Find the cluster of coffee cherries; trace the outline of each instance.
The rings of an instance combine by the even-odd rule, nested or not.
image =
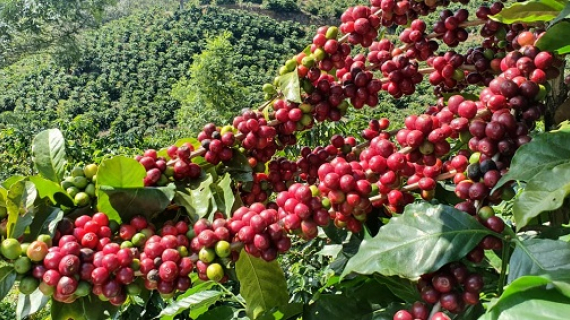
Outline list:
[[[476,217],[478,221],[492,231],[499,234],[503,233],[505,227],[505,223],[500,217],[496,216],[493,208],[488,206],[484,206],[479,209]],[[483,238],[478,247],[484,250],[500,250],[502,247],[502,241],[498,238],[492,235],[488,235]]]
[[[197,256],[198,260],[194,259],[199,278],[203,280],[213,280],[219,282],[226,282],[228,278],[225,272],[225,266],[239,257],[238,252],[234,250],[231,245],[232,240],[231,230],[226,221],[221,214],[217,214],[213,222],[203,219],[198,220],[190,231],[192,239],[190,243],[190,248],[194,258]]]
[[[60,183],[60,185],[73,200],[77,206],[81,207],[89,205],[95,197],[95,189],[96,175],[99,167],[95,164],[89,164],[84,166],[76,166],[70,170],[70,174],[63,179]]]
[[[40,283],[37,278],[42,269],[38,269],[38,266],[47,254],[52,243],[50,235],[42,234],[37,237],[36,241],[21,243],[16,239],[10,238],[3,240],[0,246],[0,252],[5,261],[12,261],[15,273],[20,277],[19,290],[22,294],[30,294],[37,289]]]
[[[415,91],[415,86],[423,80],[423,76],[419,71],[418,61],[409,58],[403,53],[402,53],[383,63],[380,68],[384,77],[385,77],[389,80],[382,84],[382,90],[386,91],[395,98],[398,98],[404,95],[412,95]]]
[[[429,78],[430,83],[435,86],[441,86],[449,90],[455,88],[459,82],[465,78],[465,72],[460,68],[464,62],[464,56],[453,51],[447,51],[444,55],[431,57],[427,61],[428,65],[432,66],[435,70],[430,73]]]
[[[135,156],[135,160],[136,160],[145,168],[146,172],[146,176],[143,181],[145,186],[162,186],[166,185],[170,181],[168,176],[173,174],[172,167],[168,168],[166,159],[163,157],[159,157],[156,150],[152,149],[147,149],[142,156],[140,155]]]
[[[240,115],[233,119],[233,126],[240,132],[241,145],[244,149],[248,150],[250,155],[255,158],[259,162],[266,163],[274,155],[277,150],[276,139],[278,133],[276,127],[270,126],[261,112],[245,111]],[[282,138],[281,134],[278,138]]]
[[[307,74],[308,70],[316,66],[321,70],[328,71],[335,69],[339,69],[344,67],[344,61],[350,52],[351,50],[348,44],[339,42],[337,39],[338,35],[338,28],[333,26],[332,27],[324,26],[317,29],[317,34],[313,37],[313,41],[311,47],[311,55],[306,55],[302,53],[296,57],[301,60],[298,68],[304,68],[300,70],[303,74]]]
[[[207,162],[216,165],[222,162],[226,162],[232,159],[233,155],[233,151],[232,147],[234,146],[236,140],[233,132],[228,129],[223,131],[212,123],[205,125],[203,129],[199,134],[198,139],[205,151],[204,157]]]
[[[191,155],[194,150],[194,146],[188,142],[183,144],[179,147],[175,145],[173,145],[167,148],[167,153],[170,159],[172,159],[168,162],[167,171],[167,175],[171,172],[174,179],[179,181],[187,179],[195,179],[199,177],[202,173],[201,167],[197,164],[192,162]],[[171,167],[173,169],[168,169]]]
[[[266,261],[272,261],[277,258],[277,254],[287,252],[291,246],[291,240],[287,234],[287,223],[284,227],[280,222],[284,217],[276,211],[277,206],[270,202],[267,206],[262,203],[255,203],[248,207],[241,207],[236,210],[231,218],[226,220],[225,222],[234,246],[243,246],[244,250],[252,256],[259,257]]]
[[[409,310],[401,310],[396,313],[393,318],[395,320],[413,319],[428,320],[431,306],[439,302],[442,309],[454,314],[462,313],[467,305],[475,305],[479,303],[480,294],[483,289],[484,285],[483,277],[477,273],[470,273],[467,267],[462,262],[454,262],[446,265],[436,272],[428,274],[422,276],[418,282],[417,287],[421,294],[423,302],[415,302]],[[429,319],[450,319],[444,312],[438,312]]]
[[[273,106],[275,113],[275,119],[280,122],[272,131],[275,133],[279,132],[287,135],[291,135],[297,131],[301,131],[312,128],[314,121],[312,114],[313,108],[310,104],[298,104],[281,99],[279,99],[274,101]],[[274,134],[271,138],[275,136]]]
[[[499,2],[494,2],[490,7],[482,6],[477,9],[476,15],[478,19],[485,20],[485,24],[483,26],[480,31],[481,36],[488,38],[492,38],[494,35],[499,34],[508,29],[507,25],[501,23],[494,20],[489,19],[489,16],[495,15],[502,11],[504,7],[503,3]],[[510,50],[512,48],[506,47]]]
[[[321,69],[312,68],[307,75],[305,79],[303,88],[307,93],[304,98],[304,104],[311,105],[313,116],[315,120],[321,122],[326,120],[335,121],[339,121],[346,113],[348,106],[349,106],[345,99],[346,97],[344,87],[335,80],[333,76],[329,74],[321,73]],[[347,57],[344,64],[350,63],[350,58]],[[339,70],[345,70],[345,68],[337,70],[337,77]]]
[[[460,42],[464,42],[468,37],[468,33],[465,28],[461,27],[461,23],[465,22],[469,16],[469,12],[465,9],[460,9],[454,13],[450,10],[442,10],[440,13],[440,20],[435,23],[433,27],[433,32],[438,34],[438,38],[442,39],[442,41],[450,47],[456,47]]]
[[[129,223],[119,224],[110,220],[104,213],[99,212],[91,216],[83,215],[78,217],[73,221],[64,217],[58,224],[52,247],[52,238],[47,235],[40,235],[35,242],[20,244],[17,239],[10,238],[3,241],[0,251],[5,259],[13,261],[16,272],[23,275],[19,286],[22,293],[29,294],[37,288],[44,294],[60,302],[69,303],[92,293],[104,301],[108,301],[114,305],[122,305],[126,300],[127,296],[140,294],[142,289],[156,290],[165,298],[170,298],[177,292],[185,292],[191,285],[190,275],[195,269],[202,280],[226,281],[225,273],[221,264],[213,262],[217,258],[237,257],[237,252],[232,252],[229,244],[232,239],[224,219],[216,219],[212,226],[221,228],[211,229],[209,223],[202,219],[190,230],[188,221],[166,221],[158,231],[142,216],[134,216]],[[275,218],[277,214],[273,209]]]
[[[364,169],[360,163],[356,161],[348,161],[343,158],[338,157],[327,163],[321,165],[318,171],[319,181],[318,189],[326,198],[323,202],[324,208],[332,208],[331,216],[334,220],[335,225],[340,228],[346,227],[349,231],[356,233],[361,231],[363,221],[367,220],[367,214],[371,211],[372,207],[369,197],[373,194],[373,186],[367,179]]]
[[[268,180],[272,187],[275,192],[279,192],[286,191],[287,187],[286,182],[295,180],[293,179],[298,173],[298,167],[295,162],[290,160],[285,157],[279,157],[271,160],[268,165]]]
[[[372,140],[376,137],[381,136],[385,139],[390,139],[390,133],[385,131],[389,128],[390,123],[389,119],[385,118],[379,119],[374,119],[369,122],[368,128],[364,129],[361,134],[362,138],[368,141]]]
[[[502,57],[504,57],[505,53],[492,48],[477,47],[468,50],[465,56],[464,64],[471,66],[476,70],[469,71],[465,78],[467,84],[488,86],[490,82],[494,79],[494,76],[500,72],[500,62]]]
[[[408,161],[406,155],[398,152],[395,144],[389,140],[389,136],[379,136],[371,140],[369,146],[360,153],[358,165],[364,170],[366,179],[371,182],[374,193],[378,192],[385,196],[380,199],[373,201],[372,205],[376,207],[386,206],[391,212],[401,212],[405,205],[413,201],[413,197],[410,193],[400,189],[402,183],[404,178],[411,176],[416,172],[414,164]]]
[[[110,223],[108,217],[102,213],[97,213],[92,216],[80,216],[73,222],[66,218],[59,222],[56,235],[53,240],[54,246],[50,248],[40,264],[35,265],[33,272],[34,276],[40,280],[39,289],[45,295],[52,296],[55,301],[70,303],[93,292],[105,301],[109,301],[115,305],[121,305],[126,300],[127,294],[126,286],[132,284],[134,280],[133,252],[128,248],[121,249],[120,244],[112,242],[113,234]]]
[[[349,35],[348,40],[353,45],[359,44],[364,47],[369,47],[378,35],[378,29],[381,23],[381,18],[373,13],[370,7],[364,6],[349,7],[341,16],[342,23],[339,28],[342,33]]]
[[[242,182],[238,182],[236,185],[239,191],[242,201],[246,205],[250,205],[256,202],[264,202],[268,199],[271,192],[272,191],[268,182],[269,179],[267,174],[262,172],[260,173],[253,173],[253,181]],[[272,187],[275,189],[275,186]]]
[[[433,56],[434,52],[438,49],[438,43],[435,41],[427,38],[426,29],[426,25],[424,21],[420,19],[416,19],[411,22],[410,27],[405,29],[399,36],[400,41],[407,44],[405,54],[409,59],[414,58],[420,61],[426,61],[429,57]]]
[[[375,79],[372,72],[367,70],[365,65],[366,59],[364,55],[360,54],[352,58],[347,59],[347,63],[345,68],[337,71],[337,77],[342,80],[342,83],[344,87],[344,95],[349,98],[351,103],[356,109],[360,109],[367,105],[374,108],[378,103],[378,93],[382,88],[382,83],[380,79]]]
[[[318,235],[318,230],[317,226],[326,226],[329,222],[329,214],[327,210],[316,195],[319,192],[314,188],[298,183],[293,183],[287,191],[283,191],[278,194],[276,201],[279,217],[282,217],[284,226],[287,231],[293,233],[300,234],[303,239],[309,240],[314,238]]]
[[[381,19],[381,24],[384,26],[401,25],[405,25],[408,23],[408,19],[412,7],[413,1],[409,1],[405,0],[404,1],[388,0],[370,0],[372,12],[377,12],[378,10],[382,10],[380,15]]]
[[[415,302],[409,310],[400,310],[394,314],[393,320],[415,320],[420,319],[431,320],[452,320],[449,316],[443,312],[436,312],[428,319],[429,315],[429,310],[426,305],[420,302]]]
[[[370,47],[366,59],[375,69],[379,68],[383,63],[393,58],[392,57],[402,53],[400,49],[395,47],[394,44],[388,39],[384,38],[379,41],[374,41]]]
[[[122,224],[119,229],[119,235],[122,241],[121,246],[128,248],[133,252],[133,260],[138,264],[144,286],[148,290],[156,290],[166,298],[172,297],[177,292],[185,292],[191,285],[189,274],[193,272],[195,257],[189,257],[190,242],[188,237],[189,225],[187,221],[179,221],[175,223],[171,221],[166,221],[162,228],[156,233],[153,226],[143,216],[134,216],[128,224]]]

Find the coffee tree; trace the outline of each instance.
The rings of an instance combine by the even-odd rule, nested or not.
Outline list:
[[[79,166],[67,162],[63,135],[56,129],[44,131],[34,138],[32,154],[37,175],[10,177],[0,187],[3,240],[0,249],[5,264],[0,270],[0,297],[4,297],[16,283],[20,292],[17,314],[21,318],[40,310],[50,299],[52,319],[102,319],[144,314],[144,309],[159,306],[157,318],[172,319],[179,315],[200,319],[228,319],[248,317],[252,319],[565,319],[570,311],[569,275],[570,252],[566,198],[568,192],[569,126],[561,121],[565,112],[564,55],[568,50],[567,2],[546,0],[483,6],[474,11],[445,9],[449,1],[372,0],[370,4],[348,8],[341,17],[342,25],[319,28],[309,46],[282,66],[274,82],[263,87],[267,102],[257,109],[245,110],[228,125],[206,124],[196,138],[183,139],[161,150],[149,149],[135,159],[119,156],[105,158],[101,163]],[[394,128],[389,119],[372,119],[359,137],[333,135],[329,144],[313,148],[298,146],[297,134],[325,121],[337,122],[347,113],[378,105],[381,90],[396,98],[414,94],[416,84],[427,80],[434,88],[434,103],[423,113],[406,117],[403,128]],[[278,263],[296,245],[319,238],[327,240],[321,254],[330,257],[333,274],[307,304],[290,303],[284,274]],[[473,37],[478,45],[463,53],[449,49]],[[300,150],[298,159],[277,156],[290,147]],[[434,25],[426,25],[422,16],[440,14]],[[386,29],[400,25],[398,37],[386,35]]]

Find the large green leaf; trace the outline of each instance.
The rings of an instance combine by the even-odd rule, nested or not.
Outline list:
[[[531,240],[519,241],[511,257],[509,265],[510,267],[508,281],[511,282],[520,277],[528,275],[538,275],[557,270],[570,270],[570,243],[562,241],[543,239],[529,239]]]
[[[253,170],[250,165],[246,157],[240,151],[233,149],[233,156],[231,160],[225,163],[226,167],[225,168],[226,172],[230,173],[232,180],[237,181],[253,181],[253,176],[252,174]]]
[[[556,166],[549,170],[544,170],[534,176],[528,183],[522,194],[514,201],[513,212],[517,228],[521,228],[527,225],[531,219],[537,216],[542,212],[554,210],[562,206],[564,200],[570,193],[570,163],[564,163]]]
[[[115,188],[143,188],[144,184],[143,180],[146,176],[146,171],[142,165],[137,161],[135,159],[123,156],[115,156],[115,157],[108,159],[102,161],[97,173],[97,186],[107,186]]]
[[[40,210],[34,215],[34,218],[29,227],[29,234],[26,235],[27,239],[31,241],[35,240],[38,235],[43,234],[48,234],[54,237],[57,225],[57,223],[64,217],[64,212],[60,208],[43,206],[38,209]]]
[[[384,285],[388,288],[390,292],[404,301],[416,301],[421,299],[421,296],[417,288],[416,284],[408,279],[392,276],[388,276],[376,275],[374,278],[376,281]]]
[[[234,310],[229,306],[220,306],[212,309],[199,316],[196,320],[233,320],[234,318]]]
[[[550,21],[556,17],[564,7],[563,5],[553,0],[537,0],[533,1],[527,1],[513,4],[505,8],[499,13],[493,16],[490,16],[491,19],[505,24],[522,23],[547,22]]]
[[[60,130],[56,129],[49,129],[41,132],[34,137],[32,144],[32,159],[36,168],[41,175],[47,179],[59,183],[62,179],[65,172],[66,161],[65,140]]]
[[[33,183],[26,181],[19,181],[11,185],[7,193],[6,206],[8,210],[8,214],[7,231],[8,237],[18,238],[22,235],[27,227],[32,223],[33,215],[33,208],[34,202],[37,196],[37,191]]]
[[[0,300],[1,302],[4,298],[10,291],[14,285],[17,276],[16,272],[12,266],[5,266],[1,268],[0,269]]]
[[[225,217],[230,217],[235,199],[231,185],[232,181],[230,176],[227,172],[222,179],[215,185],[215,190],[213,190],[215,200],[218,211],[222,212],[227,216]]]
[[[91,295],[83,298],[79,298],[72,303],[64,303],[58,302],[52,299],[51,304],[51,320],[67,320],[71,319],[76,320],[104,320],[113,319],[119,308],[112,305],[108,302],[104,302],[95,296]]]
[[[362,283],[344,288],[343,294],[321,294],[313,304],[305,306],[303,316],[303,320],[318,320],[322,319],[333,320],[342,320],[349,319],[370,320],[385,319],[381,315],[382,311],[378,306],[387,306],[395,302],[401,302],[387,287],[371,279],[367,279]],[[392,319],[394,312],[387,319]]]
[[[146,175],[146,171],[140,163],[132,158],[121,156],[117,156],[103,161],[99,167],[97,174],[97,209],[102,212],[106,213],[110,219],[118,222],[122,221],[122,217],[129,218],[134,215],[139,214],[146,214],[151,215],[164,209],[172,198],[174,192],[172,186],[160,188],[144,188],[144,184],[143,180]]]
[[[550,24],[553,25],[557,23],[562,20],[566,19],[570,17],[570,2],[566,2],[566,4],[564,8],[560,13],[554,20],[550,21]]]
[[[206,281],[193,286],[188,290],[176,298],[176,301],[172,303],[162,311],[160,316],[161,320],[172,320],[176,316],[188,308],[187,305],[193,301],[197,302],[193,306],[190,311],[191,318],[196,318],[207,310],[209,306],[218,300],[211,298],[215,296],[213,293],[218,291],[210,290],[217,284],[212,281]],[[203,292],[212,292],[205,295],[197,295]],[[193,282],[197,280],[197,275],[191,279]],[[219,298],[222,296],[217,296],[215,297]],[[203,298],[200,303],[200,298]],[[182,301],[179,304],[178,301]]]
[[[98,195],[106,195],[99,198],[97,207],[101,211],[106,213],[116,219],[115,216],[119,215],[122,221],[129,221],[133,216],[140,215],[150,218],[166,209],[174,197],[175,193],[175,187],[172,183],[164,187],[148,188],[133,188],[129,189],[121,188],[115,188],[102,185],[98,191]]]
[[[362,240],[358,253],[350,259],[343,273],[343,277],[351,272],[362,274],[379,273],[388,276],[396,275],[409,278],[415,278],[438,269],[449,262],[458,260],[462,258],[477,245],[484,236],[493,233],[468,214],[448,206],[430,204],[424,202],[408,205],[401,216],[392,218],[388,224],[382,227],[377,235],[371,239]]]
[[[303,312],[303,303],[289,303],[279,306],[281,307],[276,307],[270,310],[265,312],[259,316],[258,320],[282,320],[297,319]]]
[[[17,182],[26,180],[27,178],[27,177],[20,175],[15,175],[8,178],[4,181],[3,180],[2,185],[5,189],[9,189],[13,184]]]
[[[548,28],[545,34],[537,41],[536,46],[540,49],[544,51],[549,51],[554,52],[558,54],[565,54],[570,52],[570,22],[565,20],[559,22]]]
[[[37,288],[34,292],[29,295],[19,294],[18,297],[16,312],[17,319],[20,320],[29,316],[41,310],[46,305],[50,298],[46,296]]]
[[[61,186],[57,183],[39,176],[32,176],[28,178],[35,186],[38,192],[40,198],[49,198],[55,205],[59,204],[63,205],[67,207],[74,207],[74,201]]]
[[[267,262],[261,259],[253,257],[248,254],[244,251],[241,252],[239,259],[236,263],[236,273],[240,283],[240,293],[247,303],[247,312],[250,318],[257,319],[263,312],[286,304],[289,298],[284,274],[277,261]]]
[[[206,178],[195,188],[186,188],[177,190],[174,198],[174,202],[179,205],[184,207],[189,215],[195,220],[199,218],[205,217],[216,211],[214,193],[212,190],[213,180],[212,176],[209,173]]]
[[[298,103],[302,103],[300,85],[299,77],[296,69],[293,71],[285,74],[277,78],[277,83],[278,87],[288,101]]]
[[[537,136],[529,143],[522,146],[517,151],[514,156],[508,173],[502,177],[495,187],[495,190],[508,182],[514,180],[525,181],[529,181],[536,175],[543,171],[551,169],[558,165],[566,163],[570,163],[570,144],[567,143],[570,139],[570,132],[566,131],[558,131],[554,132],[543,133]]]
[[[165,307],[162,311],[156,318],[160,318],[162,320],[170,320],[175,318],[173,317],[188,309],[198,308],[205,305],[209,306],[216,302],[221,298],[222,292],[213,290],[206,290],[208,291],[203,291],[192,294],[179,299]]]
[[[479,320],[546,320],[567,319],[570,312],[570,297],[566,296],[555,288],[545,287],[550,281],[544,277],[526,276],[517,279],[509,285],[501,296],[490,304],[487,312]]]

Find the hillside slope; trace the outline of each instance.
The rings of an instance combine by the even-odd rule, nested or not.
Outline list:
[[[21,171],[27,168],[17,168],[13,165],[28,156],[30,140],[35,133],[46,128],[58,127],[65,131],[72,157],[89,160],[98,149],[101,154],[126,146],[139,148],[144,142],[144,137],[161,135],[163,129],[176,127],[174,113],[181,106],[170,95],[172,85],[185,75],[192,61],[192,57],[203,49],[206,39],[227,30],[233,34],[230,40],[241,58],[235,61],[233,70],[245,86],[256,87],[269,80],[284,58],[302,50],[302,44],[308,43],[304,27],[241,11],[211,7],[207,8],[193,8],[172,14],[155,10],[113,21],[99,30],[85,35],[85,48],[79,63],[70,70],[62,69],[48,59],[29,59],[0,72],[0,153],[4,158],[0,170],[5,175]],[[251,103],[257,103],[262,96],[251,96]]]

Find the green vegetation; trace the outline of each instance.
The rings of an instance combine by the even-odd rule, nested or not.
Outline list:
[[[64,131],[71,156],[81,161],[90,161],[112,153],[131,153],[143,146],[163,144],[175,140],[181,133],[170,129],[177,127],[175,115],[181,104],[171,96],[172,86],[187,74],[194,56],[205,48],[209,37],[227,32],[232,52],[240,58],[228,61],[231,73],[242,86],[243,93],[260,89],[263,83],[271,80],[272,75],[284,58],[302,49],[301,44],[308,42],[305,31],[300,25],[278,22],[270,18],[237,11],[231,11],[218,8],[190,9],[172,14],[156,9],[117,20],[106,25],[99,30],[85,35],[82,57],[75,67],[66,69],[44,56],[32,56],[0,72],[0,139],[0,153],[3,159],[0,171],[3,177],[16,173],[29,173],[29,148],[32,136],[43,129],[57,127]],[[263,96],[248,95],[232,110],[237,111],[241,107],[258,103]],[[203,119],[194,119],[198,123],[204,123]]]

